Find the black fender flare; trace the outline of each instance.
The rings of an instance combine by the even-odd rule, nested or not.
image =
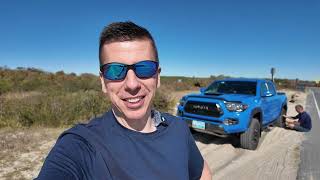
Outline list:
[[[288,108],[287,103],[285,102],[281,105],[281,109],[279,114],[278,117],[280,117],[282,112],[282,109],[285,109],[285,115],[286,115]]]
[[[281,111],[280,109],[278,117],[281,116],[282,110],[283,109],[285,109],[286,113],[285,114],[287,113],[288,107],[286,102],[284,102],[281,106]]]
[[[282,105],[281,109],[285,109],[287,112],[288,109],[287,102],[284,102]]]
[[[260,107],[257,107],[253,109],[250,114],[250,118],[247,125],[248,128],[254,116],[258,113],[260,113],[260,115],[259,119],[258,119],[261,125],[262,125],[263,117],[263,112]]]

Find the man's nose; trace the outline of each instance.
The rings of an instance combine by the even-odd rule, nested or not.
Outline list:
[[[130,69],[129,71],[128,69],[127,75],[125,79],[125,88],[128,90],[133,91],[139,89],[141,85],[140,84],[138,77],[135,75],[134,71]]]

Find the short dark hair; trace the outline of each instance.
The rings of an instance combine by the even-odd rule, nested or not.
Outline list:
[[[302,105],[299,104],[295,106],[296,110],[298,108],[303,110],[304,109]]]
[[[128,21],[126,22],[115,22],[110,24],[103,29],[100,35],[99,48],[99,57],[100,65],[102,65],[103,61],[101,56],[101,52],[103,45],[115,42],[120,42],[137,40],[141,40],[145,39],[150,40],[151,43],[153,47],[156,60],[157,61],[159,61],[158,56],[158,54],[154,39],[153,38],[147,29],[144,28],[135,24],[135,23]]]

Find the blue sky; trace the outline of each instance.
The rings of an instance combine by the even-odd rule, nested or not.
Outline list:
[[[23,67],[34,67],[53,72],[61,70],[69,72],[98,74],[98,43],[99,33],[105,25],[115,21],[132,21],[150,30],[154,37],[158,46],[162,75],[174,75],[204,77],[221,74],[239,77],[256,77],[260,78],[269,77],[271,67],[276,67],[276,77],[309,80],[320,80],[320,1],[313,0],[263,1],[230,1],[226,0],[222,1],[215,0],[207,1],[141,1],[137,0],[125,1],[96,1],[74,0],[65,1],[59,0],[32,0],[8,1],[0,1],[0,66],[6,66],[10,68]]]

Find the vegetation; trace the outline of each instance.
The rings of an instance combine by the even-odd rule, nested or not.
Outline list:
[[[86,121],[103,113],[110,108],[110,102],[101,92],[101,87],[98,76],[86,73],[79,75],[72,73],[68,74],[61,71],[54,73],[50,73],[39,69],[31,68],[24,68],[20,67],[16,69],[11,69],[0,66],[0,128],[9,126],[14,127],[19,127],[42,126],[47,127],[68,126],[80,122]],[[154,107],[164,112],[168,112],[174,105],[174,98],[170,93],[174,91],[191,90],[197,90],[201,87],[206,86],[214,80],[229,77],[222,75],[205,78],[170,76],[161,76],[161,86],[154,100]],[[278,88],[298,88],[297,80],[279,79],[275,79]],[[310,82],[303,81],[304,85]]]
[[[88,91],[81,91],[70,93],[61,92],[53,94],[54,93],[33,93],[27,94],[21,97],[1,97],[0,123],[0,127],[9,126],[19,127],[24,126],[28,127],[33,125],[40,126],[64,126],[87,120],[93,117],[95,117],[104,112],[110,105],[110,102],[106,99],[105,101],[102,94],[93,90]]]
[[[110,108],[110,100],[101,93],[101,85],[97,76],[90,74],[82,74],[78,76],[75,73],[67,74],[62,71],[54,73],[50,73],[34,68],[18,68],[13,70],[6,68],[0,68],[0,127],[19,127],[42,126],[48,127],[67,126],[75,123],[87,121],[92,118],[102,114]],[[157,92],[154,102],[154,106],[161,111],[168,111],[173,103],[167,90]]]

